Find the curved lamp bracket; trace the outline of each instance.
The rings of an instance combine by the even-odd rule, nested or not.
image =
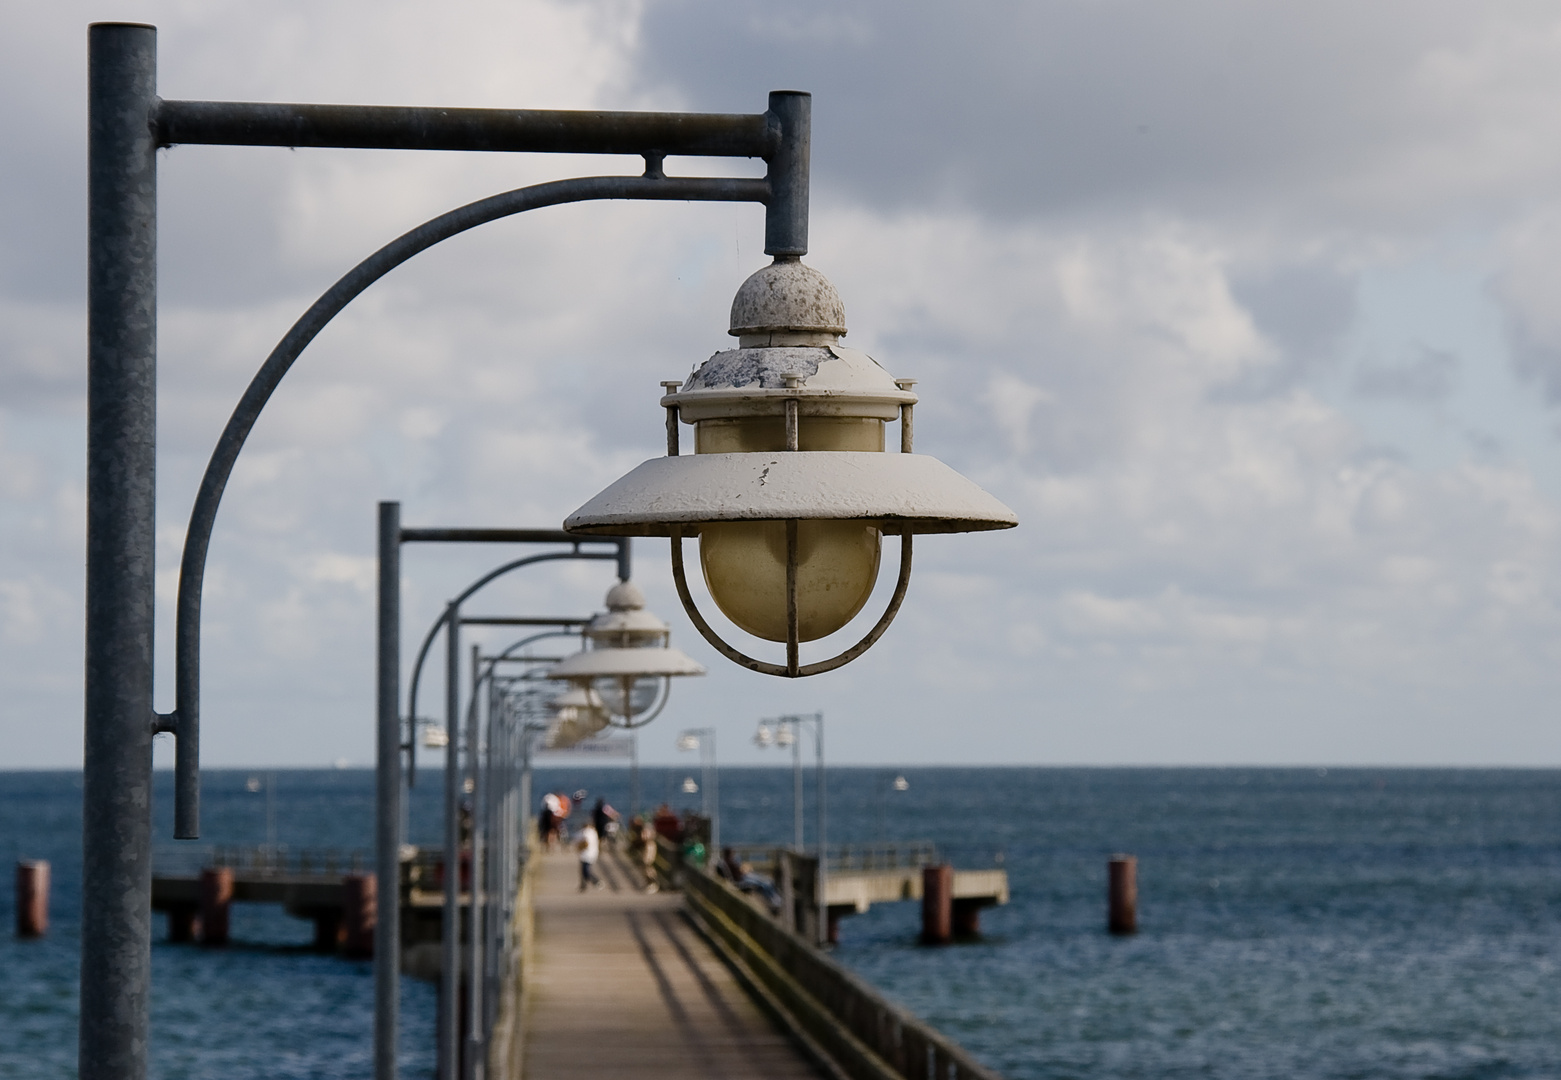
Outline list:
[[[382,276],[426,249],[478,226],[530,210],[574,202],[609,199],[710,201],[771,203],[775,199],[769,180],[738,178],[671,178],[649,167],[645,176],[606,176],[574,178],[517,189],[477,201],[435,217],[379,249],[336,282],[297,321],[269,355],[237,404],[209,461],[193,505],[182,555],[176,604],[175,707],[172,713],[153,716],[154,731],[176,734],[175,838],[185,839],[199,836],[199,711],[201,598],[206,561],[218,507],[239,453],[269,399],[300,354],[341,310]]]
[[[856,659],[877,643],[897,615],[907,592],[912,562],[912,534],[908,529],[901,533],[901,554],[899,572],[894,591],[884,612],[867,634],[852,647],[829,659],[804,665],[798,663],[798,617],[796,599],[796,521],[787,521],[788,570],[787,575],[787,609],[788,623],[787,664],[781,665],[753,658],[727,643],[710,625],[699,611],[688,587],[682,552],[683,530],[677,526],[671,526],[671,557],[674,582],[685,611],[704,638],[726,658],[742,666],[760,673],[791,678],[806,677],[831,671]]]
[[[522,567],[542,562],[579,559],[594,560],[606,557],[592,553],[581,552],[577,545],[572,552],[551,552],[518,558],[501,565],[478,579],[470,585],[444,608],[428,630],[420,646],[412,671],[407,700],[408,717],[416,717],[421,673],[431,646],[438,634],[448,624],[451,604],[457,608],[478,591],[497,578]],[[519,640],[497,658],[507,658],[513,649],[552,636],[576,636],[579,631],[549,631]],[[412,734],[409,726],[407,738],[411,740]]]

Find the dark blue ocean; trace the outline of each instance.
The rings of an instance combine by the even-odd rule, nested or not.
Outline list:
[[[983,940],[936,950],[917,946],[918,906],[886,904],[844,922],[837,958],[1012,1078],[1561,1078],[1561,771],[1547,770],[1251,769],[830,769],[830,842],[932,839],[958,865],[1006,865],[1014,902],[983,913]],[[235,947],[221,952],[164,944],[161,916],[155,921],[152,1074],[155,1078],[368,1077],[371,982],[368,965],[309,954],[310,925],[267,909],[235,907]],[[51,936],[35,943],[14,941],[10,884],[0,896],[0,1078],[74,1075],[80,776],[68,773],[0,773],[0,856],[51,859],[55,878]],[[283,771],[275,774],[275,839],[291,847],[365,848],[370,844],[372,775],[356,771]],[[785,843],[792,835],[790,770],[722,769],[719,783],[725,840]],[[266,840],[265,773],[208,771],[205,843],[256,844]],[[1139,857],[1140,934],[1123,940],[1104,933],[1106,857],[1119,850]],[[433,988],[407,979],[403,995],[405,1076],[428,1076],[432,1068]],[[548,767],[536,789],[585,789],[623,807],[630,799],[626,769]],[[640,780],[644,803],[697,804],[679,788],[691,769],[645,769]],[[424,771],[410,817],[413,840],[437,836],[437,778]],[[806,790],[808,843],[813,843],[815,793],[810,774]],[[158,805],[159,836],[168,836],[166,786]]]

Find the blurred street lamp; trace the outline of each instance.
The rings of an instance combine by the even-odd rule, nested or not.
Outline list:
[[[607,708],[589,688],[572,687],[548,701],[549,723],[543,739],[543,747],[552,750],[567,749],[595,735],[610,725]]]
[[[703,676],[707,669],[670,644],[670,626],[646,610],[643,592],[632,581],[619,581],[606,595],[607,612],[594,617],[581,631],[589,646],[546,671],[547,678],[568,682],[599,706],[608,723],[628,729],[642,727],[658,716],[668,701],[672,677]]]

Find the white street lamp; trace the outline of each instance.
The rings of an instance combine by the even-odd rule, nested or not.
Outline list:
[[[551,719],[543,741],[544,748],[558,750],[567,749],[595,735],[610,725],[608,711],[599,697],[588,688],[574,686],[547,702]]]
[[[670,626],[646,610],[642,591],[630,581],[615,583],[606,595],[607,612],[596,616],[583,630],[589,646],[546,671],[546,678],[566,681],[585,694],[601,709],[606,723],[631,729],[645,725],[658,715],[668,700],[671,677],[706,674],[704,667],[670,644]]]
[[[708,641],[728,658],[762,673],[799,677],[833,670],[865,652],[886,630],[904,598],[910,571],[912,534],[1010,529],[1018,520],[1009,508],[935,458],[912,453],[913,380],[894,378],[867,354],[838,344],[846,329],[843,304],[829,280],[793,255],[782,255],[744,281],[732,305],[730,331],[739,347],[717,353],[661,399],[667,411],[668,455],[645,462],[589,501],[564,522],[565,531],[595,535],[671,536],[674,577],[686,611]],[[802,665],[797,645],[834,634],[859,613],[874,589],[884,534],[901,535],[900,575],[886,611],[860,642],[829,660]],[[704,580],[717,606],[735,625],[753,635],[788,646],[784,666],[749,657],[722,640],[699,613],[687,588],[681,538],[698,535]],[[678,421],[695,426],[695,454],[679,455]],[[885,453],[885,424],[900,420],[900,454]]]

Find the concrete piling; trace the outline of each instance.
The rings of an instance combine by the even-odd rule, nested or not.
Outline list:
[[[195,940],[199,931],[199,909],[193,905],[169,906],[167,913],[168,941],[172,943],[189,943]]]
[[[980,936],[980,910],[988,903],[988,899],[984,897],[954,899],[952,906],[952,929],[955,936],[962,938],[974,938]]]
[[[1108,865],[1108,928],[1110,933],[1123,935],[1137,933],[1137,905],[1136,856],[1115,853],[1110,859]]]
[[[334,908],[321,908],[313,911],[314,937],[313,947],[317,952],[334,953],[343,945],[343,927],[342,910]]]
[[[50,863],[40,860],[23,860],[16,864],[16,937],[21,938],[33,938],[42,936],[47,932],[49,915]]]
[[[199,880],[201,944],[208,946],[225,946],[229,941],[229,915],[234,893],[233,869],[227,867],[203,868]]]
[[[953,939],[953,889],[954,875],[952,866],[948,864],[923,867],[922,928],[921,940],[923,944],[936,945],[946,944]]]
[[[347,956],[361,959],[372,957],[377,916],[377,879],[375,874],[351,874],[343,877],[342,900],[343,949]]]

